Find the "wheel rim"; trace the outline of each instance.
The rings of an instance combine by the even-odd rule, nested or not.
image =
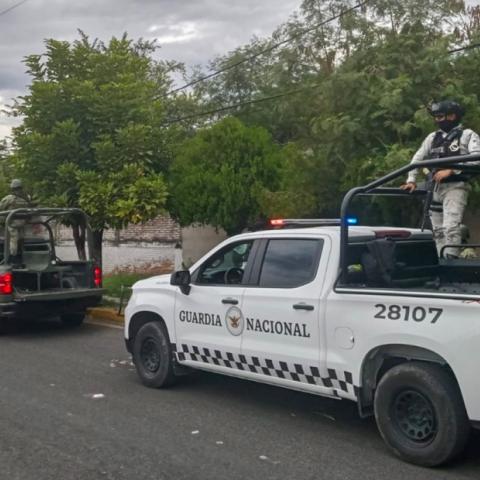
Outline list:
[[[431,442],[436,435],[437,423],[434,409],[429,399],[419,392],[414,390],[404,390],[397,395],[393,403],[392,416],[400,431],[410,440],[416,443],[425,445]]]
[[[155,373],[160,367],[161,360],[160,357],[160,352],[157,344],[153,338],[148,338],[143,341],[140,352],[140,358],[143,366],[148,372]]]

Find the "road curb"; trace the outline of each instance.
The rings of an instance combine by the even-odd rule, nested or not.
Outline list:
[[[96,307],[87,309],[87,315],[91,318],[97,320],[105,320],[120,325],[124,326],[124,316],[118,314],[118,309],[111,308],[105,307]]]

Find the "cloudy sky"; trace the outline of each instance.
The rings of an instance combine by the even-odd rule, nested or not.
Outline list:
[[[2,13],[21,2],[21,0],[0,0],[0,109],[3,104],[8,104],[11,98],[21,95],[29,82],[22,60],[28,54],[43,52],[43,39],[48,38],[71,40],[78,38],[77,29],[81,29],[91,37],[106,40],[113,36],[119,36],[126,30],[131,38],[157,39],[162,48],[159,53],[163,58],[181,61],[188,66],[203,64],[216,55],[225,53],[247,42],[254,35],[267,36],[300,6],[302,0],[78,0],[28,0],[12,10]],[[9,134],[11,126],[17,121],[0,113],[0,139]]]

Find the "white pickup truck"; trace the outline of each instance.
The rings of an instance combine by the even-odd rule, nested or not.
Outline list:
[[[383,439],[398,456],[412,463],[429,466],[445,463],[462,451],[468,439],[471,426],[480,426],[480,378],[477,371],[480,340],[480,261],[439,259],[431,232],[405,228],[349,226],[347,212],[350,199],[358,193],[382,193],[375,183],[354,192],[344,200],[340,225],[318,222],[320,226],[277,229],[241,234],[221,243],[187,270],[136,282],[126,310],[125,339],[142,382],[149,387],[166,387],[188,368],[206,370],[319,395],[356,401],[362,416],[374,414]],[[393,189],[385,189],[385,193],[394,194]]]

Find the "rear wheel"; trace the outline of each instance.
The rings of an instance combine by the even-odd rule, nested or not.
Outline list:
[[[393,367],[381,379],[376,391],[374,405],[377,425],[384,440],[397,456],[409,462],[424,466],[436,466],[451,460],[463,450],[468,439],[470,426],[466,411],[457,385],[452,376],[439,365],[416,362],[410,362]]]
[[[7,333],[8,331],[8,320],[4,318],[0,318],[0,335],[3,335]]]
[[[85,317],[85,312],[81,312],[79,313],[74,313],[62,314],[60,318],[61,318],[61,322],[66,326],[72,327],[76,327],[80,326],[83,322]]]

